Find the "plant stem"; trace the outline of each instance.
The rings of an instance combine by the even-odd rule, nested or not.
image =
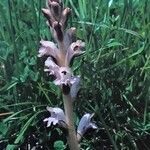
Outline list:
[[[68,136],[67,138],[70,149],[71,150],[78,150],[80,149],[79,146],[76,135],[76,133],[74,125],[73,109],[73,105],[72,100],[70,95],[63,95],[64,108],[65,110],[66,120],[68,127]]]

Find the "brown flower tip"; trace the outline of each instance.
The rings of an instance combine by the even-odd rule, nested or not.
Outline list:
[[[53,23],[53,27],[56,33],[56,37],[58,41],[62,42],[63,40],[63,33],[61,28],[62,28],[60,23],[56,21]]]
[[[60,21],[63,26],[66,26],[67,24],[68,19],[71,13],[71,9],[69,8],[65,8],[62,13],[61,20],[62,21]]]
[[[50,10],[48,9],[43,8],[42,11],[42,12],[47,19],[49,20],[51,16],[50,14]]]
[[[54,15],[59,15],[59,4],[55,2],[54,1],[51,5],[52,9],[54,13]]]
[[[54,19],[51,15],[51,13],[49,9],[47,9],[43,8],[42,11],[42,12],[47,20],[48,20],[48,26],[52,26],[52,21],[53,23]]]
[[[62,8],[59,3],[55,2],[52,2],[51,5],[51,12],[53,17],[58,21],[60,20],[61,16]]]
[[[54,5],[58,5],[62,8],[63,8],[63,4],[61,0],[48,0],[47,3],[48,7],[51,8],[53,4]]]

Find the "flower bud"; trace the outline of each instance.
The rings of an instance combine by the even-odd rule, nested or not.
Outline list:
[[[65,28],[65,27],[67,24],[68,19],[70,14],[71,14],[71,9],[69,8],[65,8],[62,13],[61,20],[60,22],[64,28]]]
[[[52,17],[49,9],[44,9],[43,7],[42,12],[47,20],[48,20],[49,25],[52,26],[52,22],[54,22],[54,21],[53,17]]]
[[[51,5],[51,10],[52,16],[56,19],[54,20],[59,21],[61,16],[62,9],[60,5],[58,5],[60,4],[56,2],[52,2]]]
[[[62,42],[63,40],[63,31],[62,33],[61,24],[60,26],[59,22],[55,21],[53,24],[53,27],[56,33],[56,37],[58,41]]]

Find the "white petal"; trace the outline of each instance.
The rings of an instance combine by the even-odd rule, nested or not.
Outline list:
[[[60,67],[58,72],[57,73],[57,77],[55,81],[54,82],[55,85],[70,84],[70,83],[72,79],[72,73],[70,69],[71,68],[65,67]]]
[[[57,79],[53,81],[54,84],[60,86],[62,83],[60,79]]]
[[[58,123],[58,120],[54,118],[51,117],[50,116],[47,124],[47,127],[51,126],[52,124],[55,125]]]
[[[45,118],[43,121],[43,122],[47,122],[47,127],[51,126],[52,124],[55,125],[56,125],[57,122],[58,124],[58,120],[56,118],[50,117],[49,118]]]
[[[57,67],[58,69],[58,65],[56,65],[56,62],[55,64],[51,57],[48,57],[46,61],[45,62],[45,66],[48,67],[53,67],[51,68]]]
[[[72,27],[66,31],[64,38],[65,48],[68,49],[71,43],[74,42],[75,38],[75,36],[76,28]]]
[[[70,46],[71,50],[75,51],[79,50],[80,52],[81,48],[84,48],[85,47],[85,43],[80,40],[76,40],[78,41],[72,43]]]
[[[59,70],[60,67],[53,61],[51,57],[48,57],[46,61],[45,62],[45,66],[49,68],[44,69],[45,72],[49,72],[51,76],[52,75],[53,75],[57,78],[55,79],[60,79],[60,75]]]
[[[86,128],[89,129],[97,129],[98,128],[96,124],[94,123],[90,123],[88,127]]]
[[[50,42],[52,41],[47,41],[41,40],[40,43],[43,47],[47,48],[49,51],[52,50],[56,50],[57,52],[58,49],[55,44],[56,43]]]
[[[60,121],[55,119],[53,122],[53,126],[54,125],[58,124],[58,121]]]
[[[51,113],[53,109],[54,108],[48,106],[46,107],[47,111],[49,111]]]
[[[41,56],[45,55],[46,51],[47,52],[45,47],[41,47],[39,50],[38,58],[39,57],[43,57]]]
[[[45,122],[48,121],[49,118],[45,118],[43,121]]]

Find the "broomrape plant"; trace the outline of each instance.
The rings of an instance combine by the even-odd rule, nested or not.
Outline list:
[[[47,56],[47,60],[45,62],[45,67],[44,71],[55,77],[54,84],[58,86],[61,90],[63,95],[63,100],[65,112],[61,109],[56,107],[55,108],[47,107],[47,109],[51,114],[49,118],[45,118],[43,122],[47,122],[47,127],[54,125],[58,125],[65,128],[68,132],[67,137],[68,143],[71,150],[78,150],[80,146],[79,147],[79,142],[88,129],[97,129],[97,126],[91,120],[94,114],[86,114],[82,117],[80,121],[76,132],[74,124],[73,115],[73,103],[76,97],[79,90],[80,82],[80,76],[74,76],[72,71],[70,65],[75,57],[82,55],[84,53],[83,48],[85,47],[85,43],[80,40],[75,41],[75,33],[76,29],[73,27],[67,30],[66,31],[67,21],[69,16],[71,12],[71,8],[64,8],[62,0],[47,0],[46,2],[47,8],[43,8],[42,11],[47,20],[47,24],[49,27],[55,40],[55,42],[41,40],[40,43],[41,45],[38,56],[40,57]]]

